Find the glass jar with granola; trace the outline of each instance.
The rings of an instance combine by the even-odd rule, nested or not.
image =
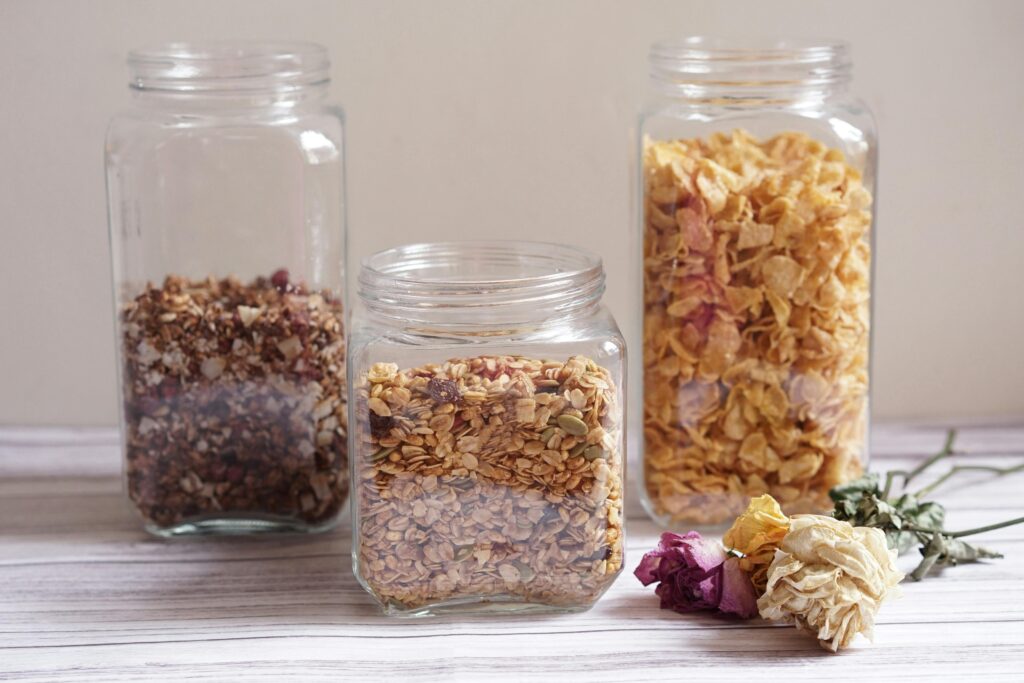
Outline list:
[[[415,615],[457,611],[574,611],[589,608],[617,577],[623,565],[624,343],[614,320],[601,303],[605,277],[599,257],[562,245],[501,241],[411,245],[378,253],[364,262],[359,279],[360,304],[352,335],[349,364],[353,392],[350,411],[353,494],[353,563],[360,582],[389,614]]]
[[[333,526],[345,504],[348,487],[344,309],[344,247],[341,113],[325,105],[329,64],[324,48],[307,44],[213,43],[165,45],[129,54],[134,106],[112,120],[106,143],[109,213],[115,294],[127,494],[151,532],[162,535],[320,530]]]
[[[749,498],[769,491],[790,513],[828,509],[828,489],[858,475],[866,465],[873,202],[877,146],[871,113],[848,92],[851,64],[844,44],[790,41],[736,44],[704,37],[654,44],[650,56],[654,96],[642,117],[641,168],[643,261],[644,505],[661,523],[720,525],[743,510]]]

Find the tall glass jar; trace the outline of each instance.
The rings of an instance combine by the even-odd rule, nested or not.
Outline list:
[[[469,242],[409,245],[376,254],[365,261],[358,280],[361,304],[353,329],[349,365],[352,387],[350,449],[353,465],[353,564],[359,581],[389,614],[416,615],[458,611],[574,611],[589,608],[619,574],[623,564],[624,343],[613,318],[601,303],[605,279],[600,258],[571,247],[529,242]]]
[[[848,90],[851,64],[845,44],[790,41],[736,44],[704,37],[654,44],[650,56],[653,97],[642,118],[641,176],[643,243],[644,484],[646,509],[658,522],[718,525],[740,513],[750,497],[769,492],[791,513],[828,509],[827,490],[858,475],[866,465],[872,224],[877,147],[872,115]]]
[[[326,105],[329,61],[319,45],[244,43],[175,44],[130,53],[132,108],[112,119],[106,145],[109,213],[121,388],[126,487],[148,530],[161,535],[320,530],[332,525],[343,508],[348,489],[344,311],[342,303],[345,253],[341,111]]]

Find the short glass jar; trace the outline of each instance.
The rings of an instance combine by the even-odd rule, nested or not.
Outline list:
[[[577,611],[590,607],[615,579],[623,565],[624,387],[624,342],[614,320],[601,303],[605,279],[600,258],[574,248],[553,244],[497,241],[410,245],[378,253],[364,261],[358,282],[361,307],[354,318],[349,360],[352,388],[350,450],[353,466],[353,564],[359,581],[389,614],[417,615],[466,611]]]
[[[345,252],[341,111],[325,105],[329,65],[326,51],[317,45],[246,43],[174,44],[131,52],[129,59],[134,107],[111,120],[106,143],[109,212],[121,390],[126,489],[149,531],[161,535],[321,530],[334,524],[346,501],[348,485],[343,291]]]
[[[872,115],[847,89],[852,64],[844,44],[788,41],[736,44],[704,37],[654,44],[650,56],[653,96],[641,119],[641,170],[643,262],[644,504],[661,524],[723,525],[744,509],[750,497],[770,492],[789,513],[828,510],[828,489],[859,475],[866,466],[873,208],[877,147]]]

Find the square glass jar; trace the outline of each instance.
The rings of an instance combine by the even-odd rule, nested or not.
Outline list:
[[[149,531],[161,535],[317,531],[333,526],[344,508],[348,487],[345,364],[343,154],[341,113],[326,103],[329,64],[325,49],[308,43],[172,43],[129,54],[133,106],[111,120],[106,143],[108,196],[127,493]]]
[[[641,118],[639,189],[642,197],[643,457],[644,505],[655,520],[664,525],[723,525],[743,511],[751,497],[770,492],[789,514],[830,510],[828,490],[859,475],[867,465],[873,206],[877,145],[871,112],[847,90],[852,66],[846,44],[809,41],[732,41],[695,37],[655,44],[650,53],[652,95]]]
[[[349,358],[353,528],[353,564],[359,581],[388,614],[417,615],[472,611],[577,611],[590,607],[622,571],[624,542],[624,343],[614,320],[600,302],[604,287],[603,267],[598,257],[567,246],[526,242],[468,242],[409,245],[379,253],[364,262],[359,279],[360,308],[355,315]]]

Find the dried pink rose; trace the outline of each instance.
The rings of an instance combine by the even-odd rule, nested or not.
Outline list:
[[[634,574],[646,586],[659,581],[656,592],[661,599],[661,607],[682,613],[705,610],[712,610],[750,618],[757,615],[757,598],[749,577],[739,568],[737,558],[728,556],[720,542],[703,539],[698,532],[692,531],[684,535],[667,532],[663,533],[657,548],[645,554]]]

